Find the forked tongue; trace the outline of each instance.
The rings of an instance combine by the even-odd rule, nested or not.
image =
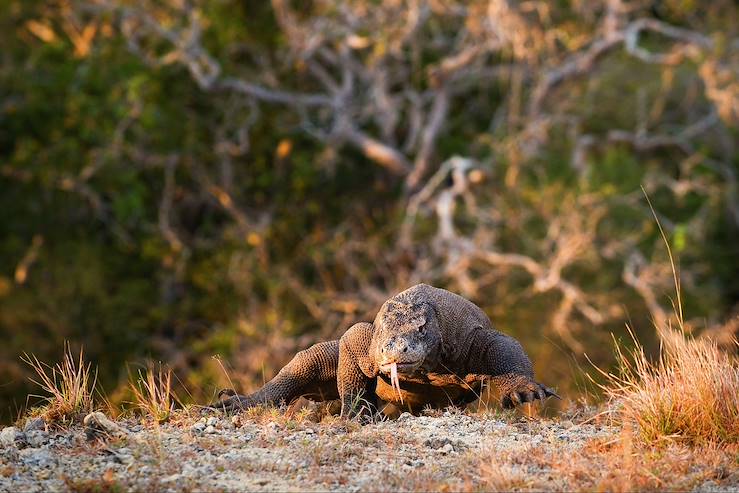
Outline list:
[[[393,362],[390,367],[390,374],[391,384],[393,388],[397,393],[400,399],[401,403],[404,403],[402,393],[400,389],[398,374],[397,369],[397,363]]]

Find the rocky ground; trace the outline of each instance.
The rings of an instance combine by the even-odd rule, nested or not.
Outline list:
[[[714,491],[739,491],[738,454],[723,450],[699,454],[680,448],[673,452],[646,452],[636,448],[622,430],[590,419],[532,420],[519,415],[489,413],[469,414],[451,410],[423,416],[402,415],[396,420],[363,425],[329,416],[316,424],[306,412],[291,416],[271,410],[234,416],[181,413],[162,426],[130,419],[112,423],[101,414],[87,419],[86,424],[54,431],[41,420],[28,420],[23,427],[6,427],[0,434],[0,491],[329,491],[373,491],[420,490],[424,491],[561,490],[700,489]]]

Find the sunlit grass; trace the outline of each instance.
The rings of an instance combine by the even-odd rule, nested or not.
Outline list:
[[[177,399],[172,389],[172,371],[168,367],[165,371],[161,364],[156,370],[153,366],[149,366],[145,371],[139,370],[134,378],[130,379],[129,385],[134,398],[133,403],[138,410],[151,417],[159,424],[165,423],[170,419]]]
[[[90,363],[85,363],[82,348],[76,358],[72,353],[69,344],[65,344],[64,356],[62,362],[53,366],[40,362],[36,356],[26,354],[21,358],[35,371],[37,378],[30,379],[47,393],[47,396],[41,396],[47,404],[40,408],[38,413],[47,423],[66,424],[78,421],[86,414],[92,411],[94,406],[93,395],[97,379],[97,370],[93,371]]]
[[[681,331],[667,328],[660,331],[662,343],[658,356],[652,362],[646,355],[643,348],[634,337],[635,349],[626,350],[616,343],[616,352],[619,368],[618,374],[606,373],[607,382],[603,387],[621,421],[636,424],[641,438],[649,444],[667,440],[676,440],[696,445],[711,443],[739,443],[739,365],[736,358],[719,349],[715,342],[705,339],[695,339],[684,336]]]

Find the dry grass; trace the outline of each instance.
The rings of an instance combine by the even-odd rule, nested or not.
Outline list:
[[[502,492],[518,490],[525,490],[532,481],[531,476],[524,471],[520,465],[512,464],[497,457],[484,462],[480,467],[480,471],[482,482],[485,491]]]
[[[712,340],[688,338],[676,330],[665,330],[661,332],[662,345],[656,361],[650,361],[645,354],[642,346],[635,341],[636,347],[630,351],[623,350],[620,346],[616,346],[619,369],[618,374],[607,374],[607,384],[603,386],[615,409],[615,414],[622,422],[636,424],[641,438],[647,443],[653,444],[665,440],[676,440],[695,445],[723,443],[739,443],[739,365],[736,358],[722,351]]]
[[[568,485],[568,489],[578,489],[586,491],[605,491],[690,490],[708,481],[722,482],[728,478],[728,472],[733,468],[733,456],[737,452],[711,446],[698,448],[693,448],[674,443],[660,448],[645,447],[633,438],[630,430],[627,427],[617,439],[600,439],[592,440],[580,450],[574,450],[571,454],[561,455],[552,463],[553,476],[562,478]],[[736,478],[730,480],[735,483]]]
[[[23,361],[30,365],[37,375],[37,379],[30,380],[39,385],[49,396],[35,396],[43,398],[47,403],[38,410],[38,415],[42,416],[46,422],[63,425],[78,421],[88,413],[92,412],[94,404],[93,395],[97,379],[97,371],[93,371],[90,363],[85,364],[83,351],[81,348],[77,359],[72,353],[69,344],[65,344],[64,356],[62,362],[53,366],[40,362],[36,356],[24,354]]]
[[[618,492],[641,491],[687,491],[709,482],[727,485],[736,485],[739,480],[739,476],[736,472],[736,457],[739,450],[736,446],[722,447],[715,446],[695,447],[674,443],[658,448],[645,446],[633,436],[627,426],[617,437],[589,439],[584,445],[560,450],[551,447],[531,446],[508,451],[493,453],[479,462],[480,485],[484,491],[601,491]]]
[[[108,480],[104,478],[98,479],[76,479],[68,477],[64,477],[64,484],[68,491],[75,493],[117,493],[126,491],[126,487],[116,481]]]
[[[129,385],[134,398],[134,406],[143,413],[153,418],[159,424],[167,422],[171,416],[177,399],[172,389],[172,371],[168,367],[166,371],[160,363],[157,369],[150,365],[145,371],[139,370],[135,378],[129,378]]]

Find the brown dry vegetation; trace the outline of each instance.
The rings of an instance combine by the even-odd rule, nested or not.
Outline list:
[[[537,491],[553,488],[563,491],[635,491],[658,490],[679,491],[690,490],[709,481],[719,482],[731,475],[737,480],[737,459],[739,450],[736,446],[724,447],[714,445],[695,448],[675,443],[670,443],[660,447],[650,447],[635,441],[628,426],[617,436],[590,440],[583,448],[571,450],[567,452],[537,447],[486,457],[480,464],[485,490],[500,491]]]
[[[164,369],[160,363],[158,370],[150,366],[145,371],[139,370],[136,377],[129,376],[129,386],[134,397],[134,404],[138,410],[151,417],[159,423],[168,421],[173,410],[177,399],[172,390],[172,371],[169,369]]]
[[[56,425],[67,425],[80,420],[86,414],[92,411],[95,405],[94,400],[94,395],[96,384],[97,368],[93,372],[91,364],[84,361],[83,349],[75,360],[69,345],[65,343],[63,361],[52,366],[43,363],[34,355],[25,355],[23,359],[35,372],[37,377],[31,380],[43,390],[48,395],[42,396],[46,404],[31,411],[33,415],[41,416],[46,422]]]
[[[635,341],[636,348],[627,351],[616,345],[620,366],[618,374],[608,374],[608,383],[604,388],[611,400],[615,415],[622,423],[636,426],[641,439],[646,443],[656,444],[662,441],[676,441],[696,445],[729,443],[734,444],[739,443],[739,363],[735,357],[719,349],[713,340],[688,338],[681,332],[670,329],[660,331],[662,343],[659,354],[654,362],[648,358],[642,346]]]

